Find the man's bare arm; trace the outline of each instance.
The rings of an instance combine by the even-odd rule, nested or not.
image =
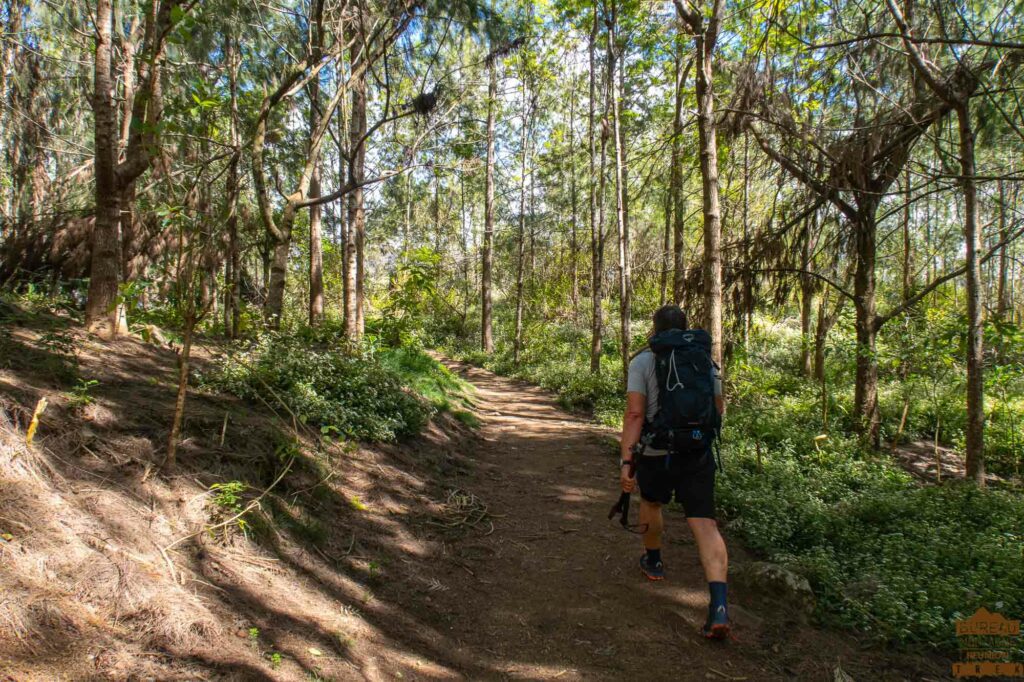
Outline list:
[[[633,458],[632,447],[639,441],[646,413],[646,395],[636,392],[628,392],[621,439],[621,459],[628,462]],[[624,464],[620,469],[620,481],[623,492],[630,493],[636,489],[635,468]]]
[[[621,458],[628,461],[632,456],[631,450],[634,445],[639,442],[646,413],[646,395],[636,392],[628,392],[621,439]]]

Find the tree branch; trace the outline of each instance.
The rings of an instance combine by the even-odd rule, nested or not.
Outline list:
[[[893,318],[912,308],[929,294],[941,285],[966,273],[968,267],[964,265],[933,281],[923,289],[884,315],[877,315],[873,323],[876,331]],[[1003,247],[1024,235],[1024,226],[990,248],[979,260],[979,265],[983,264],[992,258]]]

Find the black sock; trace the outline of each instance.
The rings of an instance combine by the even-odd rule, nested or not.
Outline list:
[[[661,553],[660,548],[656,549],[652,549],[648,548],[646,551],[648,562],[652,566],[656,564],[661,561]]]
[[[727,582],[712,581],[708,583],[710,596],[710,603],[709,607],[711,611],[715,611],[720,606],[725,607],[727,604]]]

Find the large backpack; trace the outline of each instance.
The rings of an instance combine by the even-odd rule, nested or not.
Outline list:
[[[710,453],[721,424],[715,400],[713,365],[711,355],[712,339],[706,331],[699,329],[682,330],[674,329],[658,333],[650,339],[650,348],[655,356],[655,371],[658,384],[658,410],[654,417],[644,425],[644,439],[651,448],[669,451],[671,459],[681,466],[701,464]]]

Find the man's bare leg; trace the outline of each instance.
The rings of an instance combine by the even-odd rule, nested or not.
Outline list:
[[[726,546],[720,533],[715,519],[705,518],[688,518],[687,522],[695,539],[706,578],[708,582],[727,582],[728,557]]]
[[[663,520],[662,510],[660,504],[641,500],[640,506],[639,523],[642,528],[646,527],[645,531],[643,535],[643,540],[645,549],[661,549],[662,544]]]
[[[729,627],[727,611],[727,583],[728,557],[726,547],[715,520],[711,518],[688,518],[687,522],[694,536],[709,587],[710,598],[708,619],[703,629],[704,637],[722,639],[729,637]]]
[[[664,578],[664,574],[661,562],[660,552],[662,544],[663,518],[661,505],[641,499],[639,522],[644,529],[643,538],[645,553],[641,560],[641,567],[646,576],[652,580],[660,580]]]

